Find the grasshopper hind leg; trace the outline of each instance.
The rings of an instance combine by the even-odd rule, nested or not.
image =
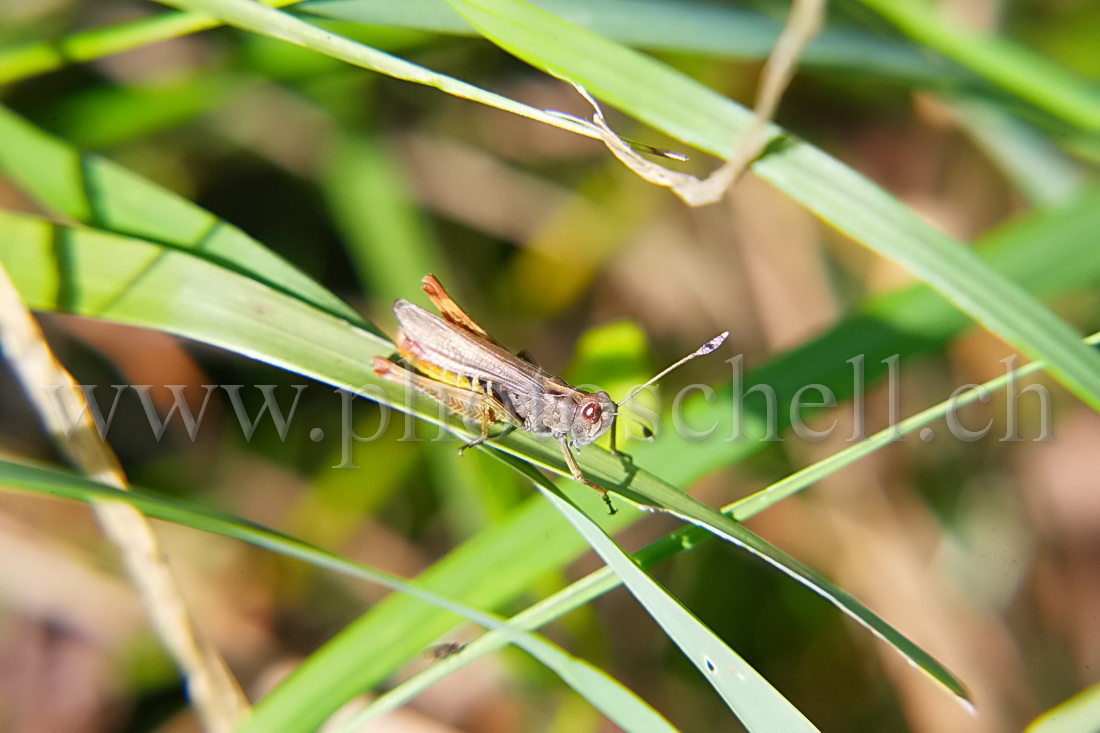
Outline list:
[[[506,423],[506,431],[521,423],[494,395],[489,385],[482,388],[465,388],[409,371],[382,357],[374,357],[373,367],[377,376],[392,382],[410,387],[442,404],[452,412],[463,417],[479,421],[481,425],[481,435],[458,450],[460,454],[466,449],[483,443],[488,437],[489,424],[502,421]]]
[[[481,431],[480,436],[459,448],[458,453],[461,456],[465,450],[484,443],[489,437],[489,423],[498,422],[504,415],[503,407],[493,392],[493,387],[491,383],[484,383],[479,390],[475,381],[473,392],[483,395],[481,401],[477,403],[474,416],[480,421]],[[511,423],[506,423],[504,430],[497,437],[502,437],[516,426]]]

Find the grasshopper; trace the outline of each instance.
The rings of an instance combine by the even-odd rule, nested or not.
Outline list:
[[[728,335],[726,331],[665,370],[634,391],[620,403],[614,402],[607,392],[587,392],[549,374],[527,358],[512,354],[475,322],[447,293],[434,275],[427,275],[422,282],[423,290],[441,313],[436,315],[402,298],[394,302],[394,313],[400,326],[395,340],[399,355],[419,373],[405,369],[384,357],[373,358],[374,373],[389,381],[410,386],[438,401],[453,412],[480,422],[482,434],[458,452],[488,440],[489,424],[506,423],[506,430],[517,428],[540,435],[548,435],[558,441],[573,479],[598,491],[614,515],[615,511],[606,489],[585,478],[572,451],[595,442],[614,425],[618,407],[678,365],[716,349]],[[611,449],[616,455],[615,434],[612,430]]]

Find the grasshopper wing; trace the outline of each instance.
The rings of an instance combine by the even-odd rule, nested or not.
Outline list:
[[[401,327],[399,343],[403,354],[413,361],[485,383],[495,384],[512,393],[531,395],[542,393],[550,376],[534,365],[515,356],[496,343],[451,323],[406,300],[400,299],[394,304],[394,312]]]

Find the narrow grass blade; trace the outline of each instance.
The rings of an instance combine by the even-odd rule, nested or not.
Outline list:
[[[517,463],[516,469],[527,474],[543,495],[554,505],[610,567],[636,598],[719,694],[743,724],[751,731],[814,731],[818,730],[801,713],[734,651],[654,580],[600,528],[542,477],[525,464]]]
[[[594,3],[575,0],[538,0],[532,4],[627,46],[653,50],[670,50],[721,57],[764,58],[772,51],[783,25],[775,16],[750,8],[682,0],[600,0]],[[951,66],[925,54],[915,47],[856,28],[825,28],[801,57],[806,66],[920,82],[959,80],[961,75]],[[400,3],[381,3],[370,0],[310,0],[296,6],[293,10],[326,19],[373,25],[390,26],[461,35],[477,35],[475,29],[447,4],[446,0],[405,0]]]
[[[988,268],[969,248],[932,228],[899,201],[850,168],[816,148],[772,126],[772,149],[751,168],[848,236],[900,264],[931,285],[984,326],[1034,358],[1047,360],[1051,372],[1091,408],[1100,410],[1100,355],[1083,345],[1078,334],[1019,286]],[[724,158],[732,153],[738,137],[750,123],[752,113],[670,67],[519,0],[447,0],[491,41],[536,67],[579,84],[633,116],[681,140]]]

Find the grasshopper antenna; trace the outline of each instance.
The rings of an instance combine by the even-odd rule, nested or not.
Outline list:
[[[663,370],[642,385],[635,389],[625,398],[615,405],[620,408],[639,393],[668,373],[694,358],[711,353],[721,345],[729,335],[729,331],[725,331],[704,344],[694,351]],[[616,411],[615,415],[626,417],[641,425],[646,439],[652,438],[654,432],[639,421],[623,413]],[[614,423],[611,430],[611,449],[613,453],[620,454],[616,447]]]
[[[717,349],[725,340],[729,336],[729,331],[725,331],[718,335],[701,346],[695,351],[687,355],[663,370],[642,385],[632,391],[628,396],[617,404],[621,406],[630,400],[642,391],[668,373],[694,358],[708,354]]]

